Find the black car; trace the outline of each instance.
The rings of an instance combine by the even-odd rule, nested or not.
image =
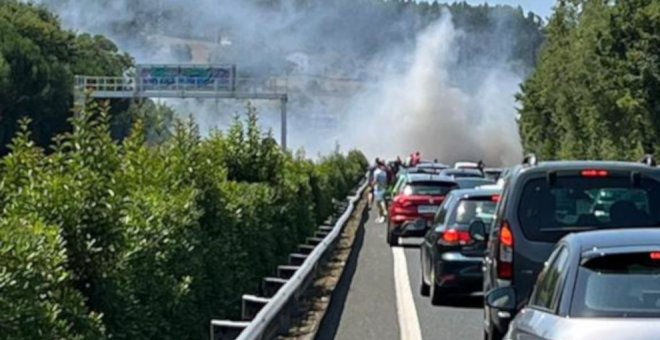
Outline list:
[[[483,283],[482,263],[485,247],[483,243],[475,242],[470,235],[470,225],[478,221],[482,223],[491,223],[499,196],[501,190],[487,190],[467,189],[465,190],[455,190],[450,193],[440,207],[429,230],[426,234],[420,250],[421,262],[421,295],[430,295],[432,304],[437,305],[450,295],[470,293],[481,291]]]
[[[657,338],[660,331],[660,324],[657,320],[660,314],[660,229],[644,229],[608,230],[591,231],[571,234],[563,238],[555,247],[538,278],[536,285],[528,303],[510,325],[507,339],[571,339],[580,340],[603,339],[648,339]],[[495,289],[486,296],[487,304],[504,312],[517,310],[515,288],[509,286]]]
[[[484,233],[489,234],[487,252],[484,262],[484,292],[504,286],[511,286],[516,290],[517,305],[522,305],[527,301],[537,276],[555,244],[568,233],[611,228],[657,227],[660,222],[660,172],[651,160],[645,163],[593,161],[566,161],[538,163],[534,155],[525,158],[523,164],[512,169],[505,182],[501,201],[498,206],[495,218],[489,231],[472,230],[473,238],[482,237]],[[501,339],[513,316],[485,306],[485,338],[490,339]],[[607,212],[603,210],[602,198],[604,193],[616,192],[616,195],[604,195],[609,199]]]

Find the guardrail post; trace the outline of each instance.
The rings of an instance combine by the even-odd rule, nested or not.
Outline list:
[[[299,266],[303,264],[308,255],[304,254],[300,254],[294,253],[289,255],[289,264],[293,266]]]
[[[210,330],[210,340],[233,340],[238,338],[241,333],[249,324],[249,322],[240,322],[224,320],[212,320]]]
[[[253,295],[243,295],[242,300],[242,314],[241,316],[244,321],[251,321],[254,317],[270,300],[269,298],[258,297]]]
[[[280,265],[277,270],[278,276],[279,277],[285,279],[290,279],[300,267],[298,266]]]
[[[300,253],[307,255],[308,255],[313,251],[315,247],[313,245],[303,244],[301,245],[299,245],[298,249]]]
[[[307,244],[315,246],[321,243],[324,240],[321,238],[313,237],[309,237],[306,239],[307,243]]]
[[[270,298],[276,294],[277,292],[288,280],[286,279],[281,278],[277,277],[267,277],[263,279],[263,295],[266,297]]]

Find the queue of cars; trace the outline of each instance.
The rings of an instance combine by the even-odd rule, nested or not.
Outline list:
[[[424,236],[420,249],[421,293],[429,296],[433,305],[458,295],[484,292],[484,339],[649,339],[660,333],[660,298],[660,227],[660,195],[660,171],[649,156],[642,162],[567,161],[540,162],[531,154],[520,165],[507,169],[495,169],[488,175],[481,164],[475,169],[472,164],[463,161],[452,169],[442,169],[436,174],[402,173],[392,193],[391,218],[395,220],[388,224],[388,241],[391,246],[397,245],[399,236]],[[440,189],[425,191],[416,189],[418,180],[426,176]],[[421,204],[401,210],[411,195]],[[395,215],[404,210],[418,214]],[[480,179],[469,184],[460,181]]]

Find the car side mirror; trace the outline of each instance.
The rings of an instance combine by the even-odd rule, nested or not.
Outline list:
[[[510,312],[514,312],[516,308],[516,295],[515,290],[510,286],[502,287],[492,290],[486,294],[486,305],[491,308],[495,309],[499,311]]]
[[[484,222],[480,220],[475,220],[470,224],[469,228],[469,232],[471,236],[475,241],[482,242],[486,241],[486,226]]]

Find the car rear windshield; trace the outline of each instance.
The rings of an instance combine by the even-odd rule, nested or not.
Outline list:
[[[656,226],[660,220],[658,215],[660,211],[660,185],[654,178],[642,177],[638,184],[634,186],[630,176],[602,177],[595,178],[579,176],[558,176],[552,186],[546,178],[531,179],[525,184],[519,206],[518,215],[522,230],[526,237],[533,241],[556,242],[569,232],[596,229]]]
[[[407,184],[403,192],[409,195],[434,196],[443,196],[447,195],[450,191],[456,188],[456,184],[451,182],[431,181],[418,181]]]
[[[631,317],[640,318],[644,317],[655,318],[660,317],[660,259],[660,253],[646,253],[621,254],[605,256],[590,260],[579,269],[576,285],[570,312],[570,316],[591,318],[598,317]]]
[[[449,222],[451,224],[469,224],[475,220],[480,218],[487,226],[493,219],[497,202],[491,198],[493,197],[474,197],[476,198],[463,199],[457,204],[455,212]]]
[[[491,184],[494,184],[495,182],[491,180],[483,178],[459,178],[455,179],[459,186],[464,189],[471,189],[476,187],[479,186]]]

